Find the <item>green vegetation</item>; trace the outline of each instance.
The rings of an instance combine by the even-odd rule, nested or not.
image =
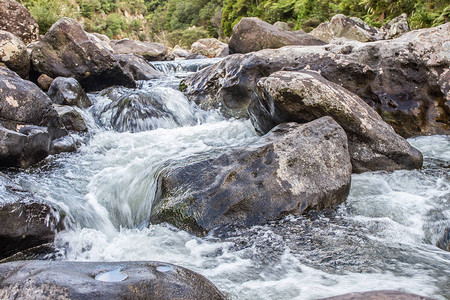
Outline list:
[[[329,20],[334,14],[341,13],[345,15],[359,17],[371,25],[380,26],[402,13],[407,13],[412,29],[418,28],[436,26],[449,21],[450,15],[450,7],[449,0],[341,0],[220,0],[85,0],[19,0],[28,8],[39,24],[41,33],[45,33],[50,27],[55,22],[62,16],[72,17],[82,22],[87,31],[103,33],[112,38],[129,38],[162,42],[172,46],[177,44],[189,47],[192,42],[200,38],[213,37],[224,39],[231,35],[233,26],[243,17],[254,16],[271,23],[278,21],[288,22],[295,29],[310,30],[322,22]]]

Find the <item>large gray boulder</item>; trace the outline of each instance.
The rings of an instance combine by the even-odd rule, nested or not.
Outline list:
[[[143,57],[149,61],[160,61],[173,60],[174,58],[173,54],[170,52],[169,48],[161,44],[157,43],[136,41],[134,40],[125,39],[121,40],[115,40],[111,41],[111,45],[113,49],[116,54],[135,54],[139,55]]]
[[[27,9],[21,4],[13,0],[2,0],[0,3],[0,29],[12,33],[18,37],[26,44],[39,40],[39,29],[38,25]]]
[[[0,65],[3,64],[11,70],[15,71],[17,74],[23,78],[27,78],[29,76],[30,68],[30,56],[25,45],[19,38],[8,32],[0,30]]]
[[[211,58],[219,57],[223,57],[229,54],[229,50],[228,45],[214,38],[204,38],[206,39],[201,39],[195,42],[191,45],[191,49],[190,52],[193,53],[197,53],[205,56]]]
[[[8,257],[25,250],[45,244],[53,242],[56,231],[64,229],[63,220],[59,208],[48,202],[34,196],[14,183],[4,175],[0,173],[0,245],[0,259]]]
[[[229,41],[229,49],[230,53],[247,53],[264,49],[274,49],[289,45],[300,45],[304,46],[319,45],[325,44],[324,42],[302,31],[296,31],[294,32],[285,30],[277,26],[272,25],[252,16],[251,18],[243,18],[238,22],[233,29],[233,33]]]
[[[378,291],[372,291],[366,292],[352,293],[331,297],[320,299],[323,300],[432,300],[432,298],[421,296],[420,295],[390,290],[382,290]]]
[[[186,78],[184,82],[185,91],[189,98],[205,109],[220,108],[224,115],[241,117],[246,115],[246,111],[250,102],[256,95],[256,86],[259,79],[280,70],[298,70],[309,69],[319,71],[324,78],[339,85],[356,94],[377,111],[387,123],[391,125],[397,133],[405,137],[423,134],[450,134],[450,111],[449,58],[448,45],[450,41],[450,23],[433,28],[411,31],[396,39],[365,43],[353,41],[342,41],[324,46],[306,47],[290,46],[272,50],[268,49],[244,55],[231,55],[218,63]]]
[[[61,130],[61,123],[57,112],[53,109],[51,101],[46,94],[33,83],[22,79],[14,72],[5,68],[0,67],[0,166],[16,166],[25,168],[41,160],[47,156],[51,150],[52,140],[66,134],[65,130]]]
[[[76,21],[72,19],[64,17],[54,24],[42,39],[33,47],[32,54],[32,63],[34,68],[38,73],[45,74],[53,78],[60,77],[74,77],[86,91],[91,91],[100,90],[113,85],[118,85],[130,87],[134,87],[135,83],[131,75],[124,71],[121,66],[112,53],[101,44],[97,42],[83,30],[82,26]]]
[[[227,299],[209,280],[198,274],[180,266],[159,262],[75,262],[46,261],[19,261],[0,265],[0,272],[2,276],[0,283],[0,299],[66,299],[70,300],[81,299],[154,299],[167,300],[171,299],[188,300],[206,299],[217,300]],[[110,273],[117,276],[108,279]]]
[[[333,16],[330,22],[326,22],[321,24],[316,28],[310,32],[311,35],[321,40],[326,42],[330,42],[334,38],[345,38],[350,40],[354,40],[362,42],[366,42],[380,40],[384,38],[384,34],[375,28],[370,26],[358,18],[350,18],[345,16],[341,14],[336,14],[338,15]]]
[[[124,69],[133,76],[134,80],[148,80],[158,78],[164,75],[163,73],[157,70],[150,64],[141,56],[136,54],[116,54],[115,56],[116,58]]]
[[[393,19],[386,24],[382,27],[381,26],[380,30],[384,35],[384,39],[389,39],[396,38],[400,36],[405,33],[410,31],[410,27],[407,19],[407,15],[406,14],[402,14],[397,17]]]
[[[292,121],[302,123],[308,122],[324,116],[330,116],[344,129],[348,137],[349,150],[353,168],[353,172],[358,173],[367,171],[382,170],[392,171],[398,169],[413,169],[421,167],[423,161],[421,153],[410,145],[405,139],[395,133],[391,126],[384,122],[374,109],[364,102],[361,98],[345,89],[339,85],[328,81],[314,71],[301,71],[295,72],[279,71],[266,78],[261,79],[258,84],[258,100],[250,104],[249,111],[253,123],[256,129],[262,133],[266,133],[278,124]]]
[[[300,214],[311,209],[320,209],[334,206],[345,201],[349,191],[351,172],[351,167],[346,135],[343,129],[330,117],[324,117],[302,125],[295,123],[286,123],[278,126],[256,143],[246,147],[234,149],[217,157],[165,170],[161,175],[162,195],[153,205],[150,222],[168,222],[180,228],[202,235],[214,228],[229,225],[250,226],[264,223],[284,216],[289,213]]]
[[[91,101],[86,94],[77,80],[73,78],[57,77],[52,82],[47,93],[53,103],[63,105],[76,106],[82,108],[86,108],[92,105]]]

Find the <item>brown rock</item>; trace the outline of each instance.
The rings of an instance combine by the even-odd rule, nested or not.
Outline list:
[[[43,74],[39,76],[37,80],[38,86],[44,91],[48,91],[54,79],[50,77],[45,74]]]
[[[0,29],[12,33],[18,37],[26,44],[39,40],[39,30],[38,25],[27,9],[21,4],[15,1],[11,0],[2,0],[0,3]]]

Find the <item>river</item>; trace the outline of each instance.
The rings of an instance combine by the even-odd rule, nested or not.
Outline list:
[[[232,299],[317,299],[349,292],[388,289],[400,290],[440,299],[450,299],[450,253],[435,246],[445,229],[450,226],[450,136],[417,137],[408,141],[424,153],[425,164],[422,170],[366,173],[352,176],[352,187],[347,201],[335,210],[301,216],[289,216],[282,220],[262,226],[217,233],[200,238],[166,224],[156,225],[147,223],[158,186],[157,179],[159,172],[168,164],[176,164],[195,157],[213,157],[234,147],[246,145],[258,139],[249,121],[224,119],[217,111],[201,111],[176,89],[181,78],[215,61],[213,60],[154,63],[155,67],[166,73],[167,77],[139,83],[138,89],[115,88],[89,95],[94,103],[93,107],[80,111],[88,122],[89,134],[77,137],[81,146],[77,153],[67,153],[49,157],[45,162],[24,172],[9,174],[16,182],[40,196],[58,205],[67,212],[68,230],[58,233],[55,242],[57,250],[49,259],[84,261],[119,261],[152,260],[168,262],[189,268],[207,277]],[[164,113],[157,113],[145,106],[150,102]],[[124,99],[121,105],[112,105],[112,99]]]

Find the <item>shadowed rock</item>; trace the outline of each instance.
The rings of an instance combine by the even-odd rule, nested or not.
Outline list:
[[[133,76],[134,80],[148,80],[157,78],[163,76],[164,74],[158,71],[141,56],[134,54],[118,54],[114,55],[124,69]]]
[[[350,156],[352,161],[353,172],[361,172],[379,170],[413,169],[422,167],[423,158],[420,152],[408,144],[406,140],[400,136],[368,105],[362,99],[338,85],[328,81],[315,71],[306,71],[294,72],[280,71],[273,74],[267,78],[261,79],[258,85],[258,100],[250,104],[249,111],[253,123],[256,129],[264,134],[278,124],[292,121],[303,123],[325,116],[329,116],[342,126],[348,136]]]
[[[111,52],[100,43],[89,36],[78,22],[69,18],[62,18],[52,26],[43,38],[33,47],[32,54],[32,61],[34,69],[41,74],[46,74],[53,78],[60,77],[74,77],[86,91],[91,91],[100,90],[107,87],[115,85],[120,85],[130,87],[134,87],[135,83],[132,77],[122,69],[119,63]]]
[[[162,186],[162,196],[154,204],[151,216],[151,222],[168,222],[180,228],[202,235],[214,228],[229,225],[238,225],[249,226],[266,223],[290,213],[301,214],[310,209],[318,209],[334,206],[345,201],[350,185],[351,167],[346,135],[342,128],[330,117],[325,117],[306,124],[288,123],[277,126],[257,143],[229,151],[216,158],[209,159],[179,167],[173,167],[166,170],[161,174]]]

